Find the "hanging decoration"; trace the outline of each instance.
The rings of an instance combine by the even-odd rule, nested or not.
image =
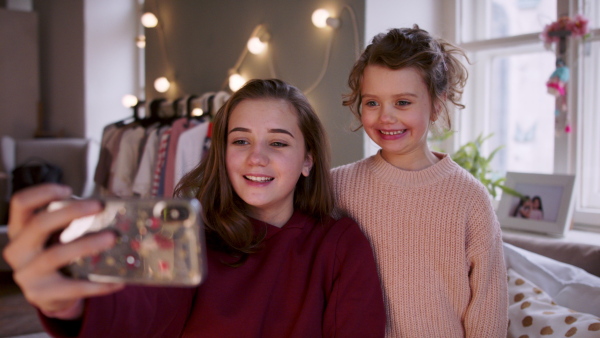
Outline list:
[[[557,123],[562,115],[565,115],[566,119],[565,124],[565,132],[569,133],[571,130],[570,124],[568,118],[568,110],[566,98],[567,84],[570,77],[570,71],[561,57],[556,60],[556,68],[551,75],[546,85],[548,93],[556,97],[555,116]]]
[[[565,55],[567,47],[567,38],[585,38],[589,36],[589,20],[581,15],[577,15],[572,18],[567,16],[562,16],[556,21],[546,25],[539,38],[544,42],[545,47],[551,51],[553,44],[557,45],[556,54],[557,52],[556,68],[552,73],[546,84],[547,89],[550,94],[556,97],[555,110],[555,120],[557,127],[562,124],[564,127],[563,131],[568,134],[572,131],[567,103],[567,85],[570,76],[570,72],[565,60]],[[560,122],[564,119],[564,123]]]
[[[585,38],[589,36],[589,20],[582,15],[579,14],[572,18],[565,16],[560,17],[557,21],[551,23],[545,26],[540,36],[546,48],[550,49],[553,43],[558,43],[559,48],[559,52],[561,55],[565,53],[566,49],[566,38],[569,37],[577,38],[581,37]]]

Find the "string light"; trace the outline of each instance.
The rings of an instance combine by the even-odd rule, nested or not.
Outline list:
[[[129,108],[134,107],[138,102],[138,98],[135,96],[131,94],[128,94],[123,96],[122,101],[121,101],[124,107]]]
[[[137,47],[141,49],[145,48],[146,44],[146,37],[143,35],[139,35],[136,39],[136,43]]]
[[[253,54],[259,54],[263,52],[267,47],[267,43],[262,41],[258,37],[254,37],[248,40],[247,46],[248,50]]]
[[[246,79],[239,74],[238,73],[234,73],[229,76],[229,88],[234,92],[241,88],[247,81],[246,80]]]
[[[153,13],[149,12],[145,12],[141,17],[141,22],[144,27],[149,28],[153,28],[157,26],[158,24],[158,20],[156,16]]]
[[[170,88],[170,84],[169,80],[165,77],[158,77],[154,82],[154,87],[158,92],[162,93],[166,92]]]
[[[268,45],[268,41],[270,40],[270,35],[266,29],[264,25],[258,25],[254,30],[247,44],[248,51],[249,51],[253,54],[259,54],[265,51]]]
[[[339,19],[332,17],[328,11],[324,9],[318,9],[313,12],[311,19],[314,25],[319,28],[323,28],[328,26],[334,28],[338,28],[340,24]]]
[[[221,91],[228,86],[231,91],[235,92],[244,85],[247,81],[244,77],[239,74],[239,70],[248,52],[254,54],[259,54],[264,53],[268,46],[270,35],[263,24],[257,26],[252,33],[245,47],[234,66],[230,69],[228,78],[223,83]],[[317,27],[321,28],[330,27],[335,29],[339,27],[341,23],[339,19],[332,16],[329,11],[321,8],[314,11],[311,17],[312,23]],[[320,84],[326,73],[331,55],[331,49],[333,42],[334,35],[332,35],[326,49],[324,62],[320,73],[315,82],[302,92],[307,94],[313,91]],[[342,10],[347,9],[351,17],[354,30],[355,50],[356,58],[360,56],[360,51],[358,31],[356,16],[352,8],[348,5],[344,5]],[[147,28],[157,27],[158,23],[157,17],[152,12],[146,12],[141,17],[142,25]],[[155,80],[154,87],[158,92],[163,93],[167,92],[172,85],[166,77],[160,77]],[[139,35],[136,40],[136,43],[139,48],[145,48],[146,40],[145,35]],[[274,78],[279,77],[275,73],[275,69],[272,58],[270,56],[269,61],[270,76]],[[192,109],[191,115],[199,116],[205,113],[199,108]],[[162,47],[163,52],[167,61],[166,48]],[[164,46],[164,36],[159,35],[159,41],[162,36],[162,43]]]

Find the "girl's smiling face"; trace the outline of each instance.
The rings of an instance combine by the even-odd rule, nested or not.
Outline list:
[[[306,152],[303,134],[298,125],[298,118],[293,106],[285,100],[271,99],[246,99],[238,104],[231,113],[228,123],[227,133],[226,166],[229,179],[235,191],[241,199],[249,205],[250,216],[281,228],[293,214],[293,205],[294,191],[300,175],[308,176],[312,165],[312,156]]]
[[[382,148],[382,155],[389,163],[400,168],[410,170],[418,170],[429,166],[438,160],[430,151],[427,144],[428,131],[433,111],[432,101],[429,95],[426,85],[420,73],[415,68],[405,68],[394,70],[383,66],[369,65],[364,69],[361,91],[361,121],[366,132],[373,141]]]

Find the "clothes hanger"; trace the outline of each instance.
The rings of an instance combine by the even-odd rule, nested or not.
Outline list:
[[[121,127],[126,125],[130,123],[136,123],[142,121],[140,117],[139,112],[140,108],[145,108],[145,101],[138,101],[135,105],[131,107],[133,111],[133,112],[132,116],[116,122],[114,123],[117,127]]]
[[[182,104],[186,102],[185,97],[180,97],[173,101],[172,107],[175,114],[172,116],[177,118],[187,116],[187,104]]]

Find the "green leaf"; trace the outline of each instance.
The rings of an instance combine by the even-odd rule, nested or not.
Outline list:
[[[505,177],[494,179],[494,171],[490,164],[496,155],[504,146],[496,147],[486,158],[480,150],[484,143],[494,135],[492,134],[484,136],[480,134],[475,140],[468,142],[460,147],[451,157],[455,162],[469,172],[485,186],[491,196],[496,197],[499,189],[514,196],[522,196],[513,189],[508,188],[504,185]]]

